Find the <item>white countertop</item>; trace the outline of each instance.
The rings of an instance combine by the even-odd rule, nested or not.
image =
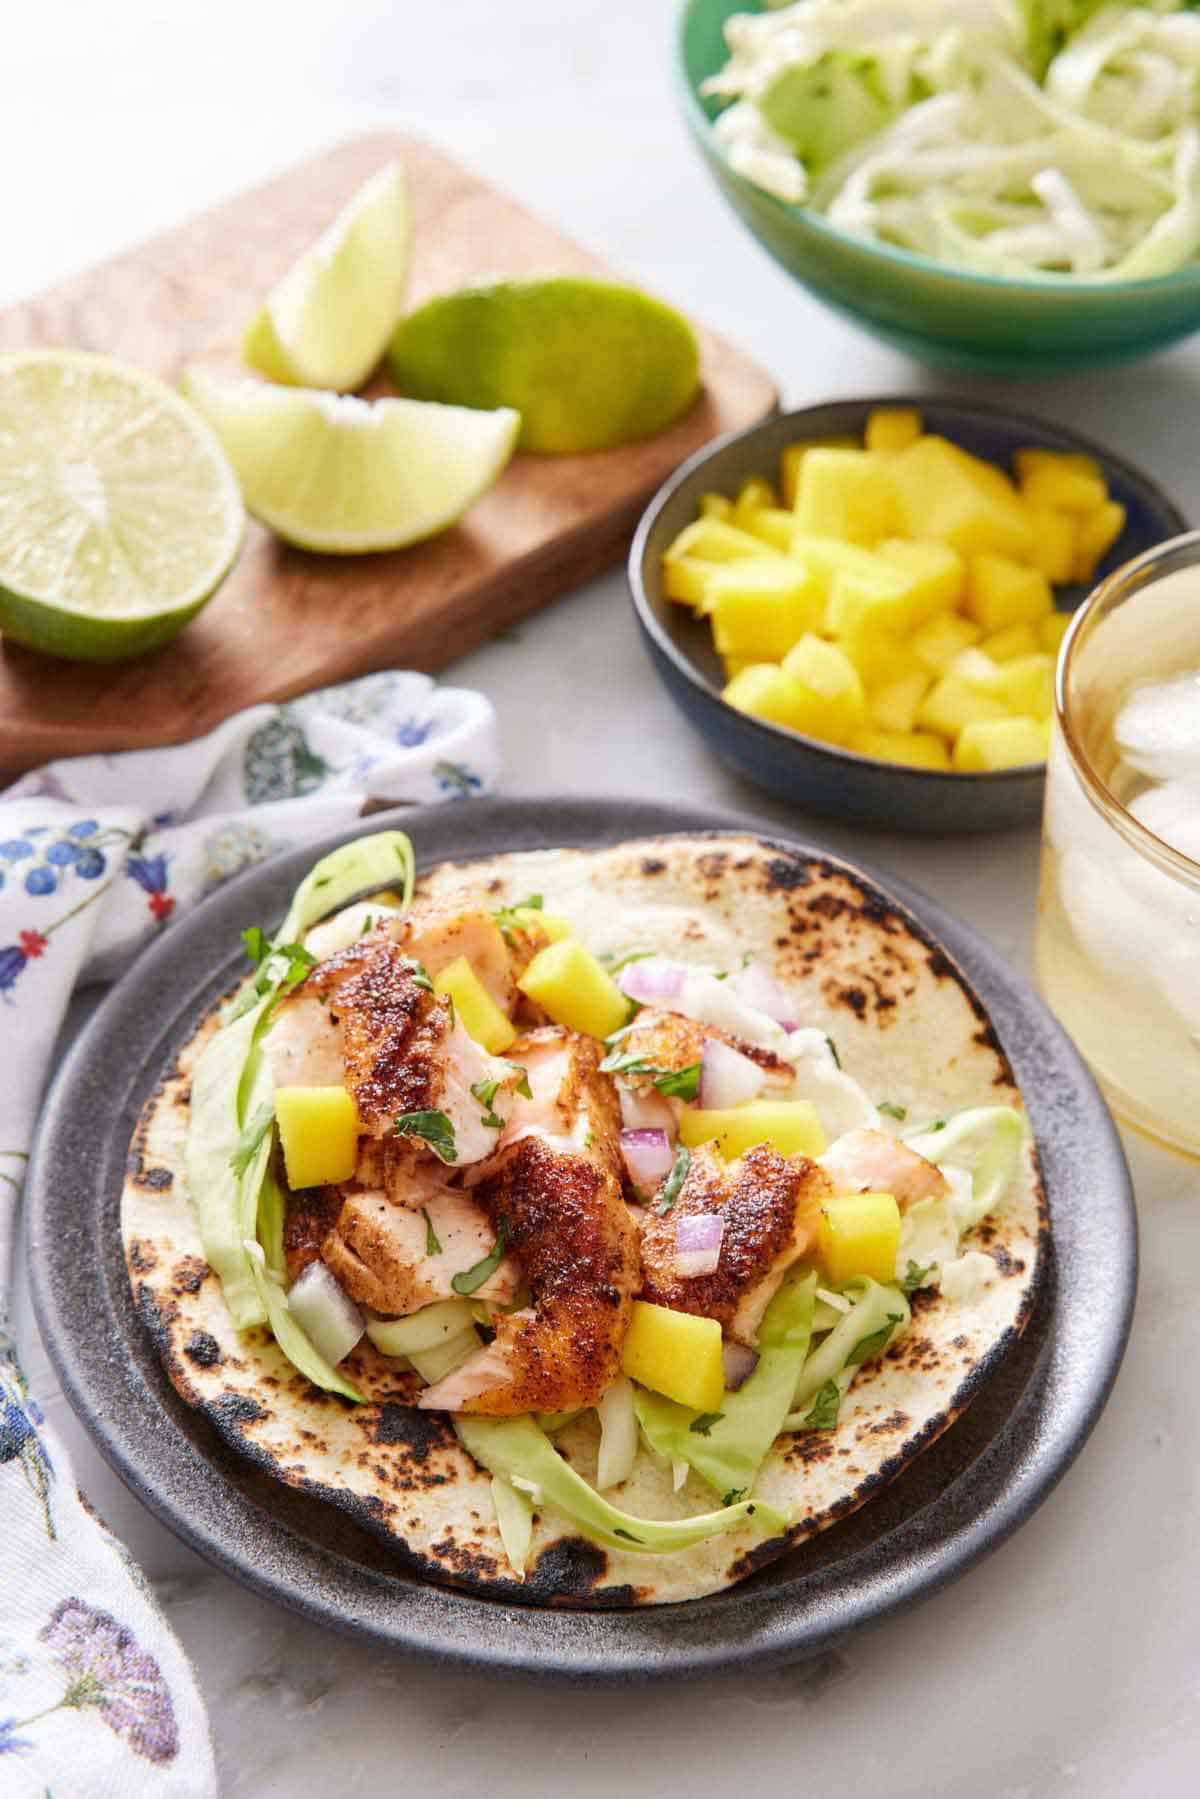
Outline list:
[[[116,1481],[56,1393],[22,1298],[17,1313],[36,1388],[71,1447],[82,1486],[150,1576],[196,1665],[211,1713],[224,1794],[305,1798],[385,1787],[424,1795],[663,1794],[742,1789],[1015,1799],[1193,1795],[1200,1761],[1200,1310],[1200,1179],[1194,1167],[1127,1136],[1143,1231],[1143,1278],[1134,1336],[1113,1398],[1084,1454],[1036,1516],[994,1556],[914,1613],[863,1632],[815,1662],[688,1687],[616,1692],[534,1690],[391,1658],[299,1621],[239,1588],[179,1543]],[[824,312],[767,259],[718,199],[674,111],[667,47],[675,0],[455,0],[425,9],[391,0],[296,5],[296,0],[127,0],[118,8],[45,0],[8,11],[0,76],[0,155],[5,194],[0,303],[21,298],[347,135],[384,123],[428,136],[747,348],[775,372],[788,403],[891,390],[955,392],[1025,405],[1099,436],[1162,481],[1187,512],[1200,518],[1200,343],[1106,375],[1023,384],[931,375]],[[507,794],[618,792],[745,808],[896,871],[978,926],[1026,972],[1036,883],[1036,832],[937,842],[854,832],[771,802],[714,763],[662,694],[635,635],[622,576],[613,572],[453,668],[453,679],[485,690],[497,705],[508,757]]]

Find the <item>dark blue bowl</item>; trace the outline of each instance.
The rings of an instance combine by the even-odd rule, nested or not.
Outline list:
[[[739,712],[721,698],[723,675],[708,625],[663,595],[661,578],[662,554],[681,529],[696,517],[703,492],[734,495],[744,479],[757,474],[774,479],[781,449],[796,440],[863,433],[869,412],[882,405],[918,405],[927,430],[946,436],[971,453],[1007,467],[1018,448],[1037,447],[1090,454],[1102,466],[1111,494],[1127,508],[1126,528],[1097,570],[1097,580],[1139,553],[1189,528],[1180,510],[1153,482],[1112,453],[1070,430],[1035,417],[970,402],[887,396],[822,404],[770,418],[740,434],[717,439],[686,461],[655,495],[636,530],[627,567],[635,612],[657,673],[681,710],[723,760],[767,791],[803,809],[889,830],[942,833],[1003,829],[1035,821],[1041,814],[1044,762],[990,773],[968,774],[919,770],[855,754]],[[1056,589],[1059,608],[1073,611],[1087,591],[1081,586]]]

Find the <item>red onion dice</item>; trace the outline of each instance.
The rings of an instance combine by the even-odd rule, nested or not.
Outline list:
[[[799,1022],[795,1015],[795,1002],[760,964],[751,963],[748,967],[730,976],[730,985],[745,1004],[771,1018],[787,1031],[797,1028]]]
[[[619,972],[618,985],[626,995],[644,1005],[653,1005],[678,1000],[683,990],[686,972],[683,966],[661,957],[648,957],[629,963]]]
[[[344,1291],[324,1262],[316,1259],[305,1269],[292,1286],[287,1295],[289,1309],[317,1352],[334,1367],[341,1362],[357,1344],[365,1330],[365,1319],[358,1307]]]
[[[718,1267],[724,1230],[724,1218],[719,1214],[702,1213],[682,1216],[676,1224],[674,1262],[675,1272],[682,1278],[693,1278],[714,1273]]]
[[[722,1354],[726,1391],[737,1392],[756,1368],[759,1358],[757,1352],[740,1343],[727,1341],[722,1345]]]
[[[724,1109],[738,1106],[756,1098],[763,1089],[765,1074],[755,1062],[718,1039],[708,1038],[704,1044],[697,1097],[699,1106],[704,1109]]]
[[[623,1129],[620,1134],[620,1146],[627,1170],[634,1185],[644,1192],[651,1192],[672,1168],[673,1153],[667,1133],[663,1128]]]

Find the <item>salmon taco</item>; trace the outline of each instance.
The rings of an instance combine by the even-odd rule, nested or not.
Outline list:
[[[416,873],[408,839],[385,831],[332,852],[307,875],[279,930],[248,923],[246,978],[196,1029],[139,1120],[133,1164],[172,1172],[171,1182],[129,1179],[121,1212],[130,1277],[173,1384],[238,1450],[286,1481],[350,1512],[423,1576],[494,1596],[569,1605],[634,1605],[686,1599],[722,1589],[788,1551],[817,1555],[816,1534],[867,1499],[952,1422],[1028,1321],[1049,1237],[1036,1153],[1008,1062],[967,979],[911,916],[848,866],[736,833],[650,838],[609,848],[526,851]]]

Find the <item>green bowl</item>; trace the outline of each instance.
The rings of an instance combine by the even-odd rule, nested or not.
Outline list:
[[[684,113],[718,186],[747,227],[780,264],[822,300],[879,338],[924,361],[996,374],[1038,375],[1109,365],[1152,352],[1200,328],[1200,264],[1154,279],[1121,283],[1051,277],[1016,280],[956,270],[903,250],[851,237],[803,206],[786,203],[758,188],[731,168],[711,126],[722,102],[701,96],[701,84],[727,61],[722,27],[732,14],[767,10],[761,0],[685,0],[678,21],[678,68]]]

